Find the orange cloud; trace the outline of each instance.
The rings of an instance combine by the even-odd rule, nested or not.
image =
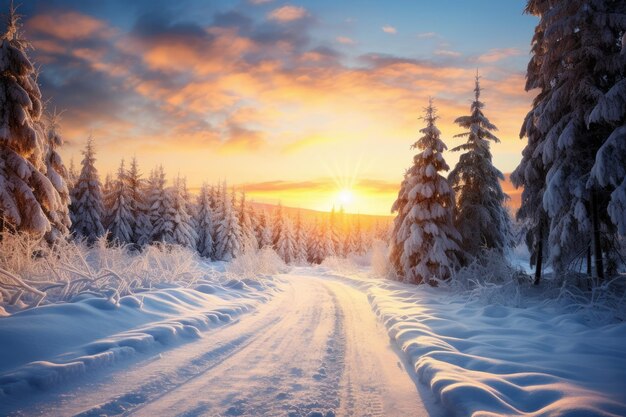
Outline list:
[[[302,19],[308,15],[308,12],[303,7],[288,5],[277,8],[268,14],[268,18],[271,20],[275,20],[281,22],[289,22]]]
[[[36,15],[27,21],[26,28],[29,32],[50,36],[62,40],[81,40],[97,38],[108,38],[114,35],[115,31],[110,28],[102,21],[86,15],[75,12],[58,12],[51,14],[44,14]]]
[[[339,43],[347,45],[352,45],[356,43],[354,40],[348,37],[344,36],[338,36],[337,38],[336,36],[336,41]]]
[[[394,27],[390,25],[386,25],[381,28],[383,32],[390,34],[395,34],[397,33],[397,29]]]
[[[486,53],[481,55],[477,57],[477,62],[484,63],[494,63],[510,57],[521,55],[522,51],[517,48],[505,48],[501,49],[491,49]]]

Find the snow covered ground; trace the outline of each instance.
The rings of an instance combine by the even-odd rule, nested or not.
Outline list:
[[[599,326],[588,324],[588,314],[529,299],[522,305],[473,299],[451,290],[412,286],[373,278],[363,269],[360,273],[329,264],[322,267],[296,267],[286,274],[265,277],[262,286],[255,279],[202,282],[189,288],[172,287],[152,290],[133,297],[123,297],[117,306],[104,299],[91,297],[69,303],[43,306],[0,319],[0,415],[30,415],[245,416],[365,416],[524,415],[615,416],[626,415],[626,323],[615,321]]]

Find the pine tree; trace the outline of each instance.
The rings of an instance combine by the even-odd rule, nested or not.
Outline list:
[[[146,198],[146,187],[144,181],[141,177],[136,158],[133,156],[127,175],[130,199],[129,204],[132,220],[132,242],[141,247],[149,243],[151,238],[152,227],[149,216]]]
[[[272,232],[272,245],[275,250],[277,249],[277,245],[279,237],[282,231],[283,224],[282,223],[284,219],[282,203],[280,201],[278,205],[274,211],[272,220],[271,224]]]
[[[119,167],[116,178],[113,183],[109,198],[110,206],[106,213],[106,224],[110,241],[120,244],[132,243],[132,224],[133,220],[130,208],[130,190],[128,184],[127,172],[124,165],[124,160],[122,160]]]
[[[308,244],[308,261],[315,264],[320,264],[327,256],[327,247],[332,245],[327,238],[327,235],[323,225],[317,218],[316,220],[310,234]]]
[[[245,192],[242,192],[239,207],[239,221],[241,229],[241,235],[242,249],[244,252],[256,250],[258,246],[258,243],[254,232],[253,217],[251,211],[251,207],[246,201],[246,196]]]
[[[163,236],[163,241],[167,243],[180,245],[195,250],[198,236],[196,231],[193,226],[192,217],[188,211],[188,207],[186,183],[184,179],[178,177],[167,191],[165,218],[165,228]]]
[[[618,112],[623,99],[618,99],[601,110],[602,104],[624,77],[624,58],[620,53],[620,39],[623,35],[626,7],[623,2],[607,0],[584,1],[580,0],[547,2],[534,0],[528,2],[527,11],[540,17],[538,31],[542,35],[534,37],[532,70],[540,74],[534,86],[541,90],[534,104],[533,127],[544,137],[540,151],[534,157],[541,157],[546,174],[546,186],[543,198],[543,206],[549,216],[549,249],[552,266],[558,271],[564,270],[575,255],[591,241],[595,256],[596,272],[601,278],[604,272],[602,248],[615,232],[607,207],[617,183],[601,179],[604,157],[600,150],[620,123],[603,111]],[[596,171],[599,175],[592,174],[595,165]],[[592,115],[597,107],[598,113]],[[601,240],[601,234],[607,237]]]
[[[213,236],[215,232],[213,218],[214,217],[213,210],[211,206],[210,191],[209,186],[205,183],[202,187],[197,201],[198,211],[196,217],[196,222],[198,226],[198,242],[197,249],[201,256],[209,259],[213,256],[214,246]]]
[[[293,225],[290,219],[285,216],[281,222],[282,225],[278,239],[276,247],[276,251],[279,256],[288,264],[293,262],[297,260],[296,255],[296,240],[293,229]]]
[[[51,242],[56,241],[69,233],[69,229],[71,222],[69,214],[70,196],[67,183],[68,173],[61,158],[56,149],[63,145],[63,140],[58,133],[58,114],[49,114],[43,120],[43,126],[47,139],[47,152],[45,157],[46,169],[46,175],[58,194],[61,203],[55,207],[43,207],[46,215],[50,220],[51,226],[51,230],[47,235],[47,240]]]
[[[71,229],[75,236],[86,239],[90,245],[97,239],[104,234],[104,228],[102,223],[104,216],[104,209],[102,188],[97,170],[95,166],[95,154],[93,138],[90,135],[83,153],[82,168],[73,188],[72,187],[70,212],[72,223]]]
[[[64,221],[55,216],[64,211],[67,202],[47,176],[46,156],[51,156],[49,146],[58,146],[49,142],[41,120],[42,112],[41,94],[37,84],[35,70],[26,53],[30,45],[21,36],[19,16],[11,5],[5,32],[0,37],[0,230],[21,231],[53,239],[60,234],[52,232]],[[62,164],[59,160],[54,162],[59,170]]]
[[[510,244],[510,220],[505,205],[508,196],[503,192],[499,181],[504,179],[503,175],[492,163],[489,140],[499,144],[500,140],[491,132],[498,130],[483,114],[484,105],[480,100],[481,88],[478,75],[475,82],[475,98],[471,106],[471,115],[456,118],[456,124],[469,131],[454,136],[467,138],[465,143],[452,149],[452,151],[464,151],[455,167],[450,173],[448,179],[456,194],[456,216],[455,224],[462,237],[462,248],[470,258],[479,256],[484,249],[493,249],[502,253]]]
[[[427,125],[420,131],[423,135],[411,147],[421,151],[414,156],[414,164],[406,173],[397,199],[392,208],[398,214],[394,222],[394,232],[392,236],[392,252],[391,259],[398,274],[406,283],[435,283],[437,279],[448,279],[458,263],[458,253],[460,249],[457,242],[461,238],[454,226],[454,194],[447,180],[439,172],[449,170],[442,153],[447,149],[440,137],[440,132],[436,125],[437,115],[431,99],[425,111],[424,119]]]
[[[333,207],[330,214],[329,223],[329,236],[332,242],[333,249],[332,250],[333,256],[337,256],[339,257],[343,256],[343,244],[341,236],[341,227],[343,216],[343,209],[340,210],[339,214],[336,212],[335,207]]]
[[[70,191],[70,193],[77,181],[80,174],[77,172],[74,161],[74,160],[73,156],[70,160],[70,162],[69,166],[67,170],[67,184],[68,188]]]
[[[530,263],[535,266],[535,284],[540,284],[544,255],[547,251],[546,241],[549,234],[548,228],[549,222],[547,213],[543,207],[543,197],[546,187],[546,176],[547,170],[542,160],[543,146],[545,146],[545,134],[538,129],[535,121],[542,117],[546,97],[551,93],[549,85],[541,72],[541,64],[543,57],[547,51],[544,41],[545,25],[541,23],[536,27],[531,49],[533,55],[528,65],[527,71],[526,92],[538,88],[540,92],[533,102],[533,107],[526,116],[521,129],[520,138],[526,137],[528,141],[526,146],[522,152],[522,160],[518,166],[511,175],[511,181],[517,187],[523,187],[520,207],[516,215],[517,219],[522,222],[525,233],[525,241],[530,253]],[[540,15],[547,11],[548,4],[545,0],[529,2],[525,12]]]
[[[263,210],[259,218],[259,222],[257,228],[257,237],[259,244],[259,248],[264,248],[268,247],[271,248],[272,246],[273,231],[271,223],[267,211]]]
[[[166,177],[163,167],[161,165],[152,171],[148,182],[147,199],[148,213],[151,226],[150,241],[155,242],[163,242],[166,231],[165,217],[167,208],[166,206],[169,200],[166,188]]]
[[[218,260],[229,261],[238,256],[241,252],[241,244],[240,239],[241,235],[241,231],[237,214],[234,208],[234,194],[232,199],[228,197],[225,186],[221,195],[221,217],[220,221],[217,225],[216,234],[216,239],[215,258]]]
[[[299,210],[298,213],[295,228],[295,260],[300,263],[305,263],[308,258],[308,254],[307,233],[306,228],[302,220],[302,216]]]

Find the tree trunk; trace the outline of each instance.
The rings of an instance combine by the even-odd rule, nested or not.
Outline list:
[[[541,278],[542,271],[543,245],[543,229],[540,229],[539,234],[539,240],[537,246],[537,255],[535,275],[533,283],[535,285],[539,285]]]
[[[590,242],[587,248],[587,252],[586,250],[587,256],[587,263],[586,268],[587,274],[590,278],[592,275],[592,257],[591,242]]]
[[[602,255],[602,251],[600,239],[600,229],[599,220],[597,199],[597,195],[594,189],[591,194],[591,202],[593,237],[594,255],[595,259],[596,275],[600,280],[604,279],[604,272]]]

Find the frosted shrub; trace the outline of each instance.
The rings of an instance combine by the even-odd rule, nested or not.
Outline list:
[[[147,247],[141,252],[132,251],[129,246],[112,246],[107,243],[106,237],[100,237],[91,248],[83,242],[60,241],[52,247],[22,235],[5,234],[0,244],[0,303],[13,311],[47,302],[69,301],[80,295],[104,296],[115,302],[122,296],[165,286],[191,286],[202,280],[218,281],[225,278],[216,272],[203,267],[202,261],[194,251],[175,245],[155,245]]]
[[[375,276],[383,278],[394,278],[394,270],[389,260],[388,253],[389,249],[387,244],[383,241],[379,240],[374,240],[369,252],[371,265],[372,270]]]
[[[225,273],[239,277],[256,278],[261,276],[287,272],[288,268],[282,259],[278,256],[274,250],[266,247],[255,252],[250,250],[239,256],[227,265]]]

